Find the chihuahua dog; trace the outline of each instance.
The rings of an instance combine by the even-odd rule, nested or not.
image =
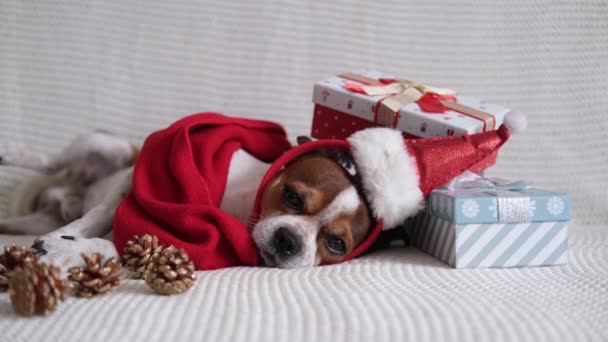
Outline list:
[[[90,134],[79,136],[55,157],[34,153],[27,149],[13,146],[0,151],[1,164],[38,170],[47,176],[36,176],[16,189],[12,214],[21,216],[0,219],[0,233],[36,235],[40,237],[35,244],[43,259],[59,266],[63,269],[82,264],[81,253],[100,252],[109,257],[119,255],[113,243],[104,237],[111,231],[115,211],[126,194],[131,190],[133,171],[132,167],[137,157],[138,149],[126,140],[103,131],[97,131]],[[307,267],[341,261],[363,240],[371,228],[372,220],[369,208],[357,189],[357,181],[352,170],[353,164],[345,153],[337,156],[330,151],[321,151],[305,155],[288,164],[265,188],[262,195],[260,217],[252,228],[252,236],[266,265],[281,268]],[[270,165],[256,159],[242,149],[233,155],[221,208],[246,224],[249,220],[258,185]],[[311,139],[300,137],[297,143],[306,144]]]
[[[261,218],[253,228],[253,237],[266,264],[282,268],[306,267],[339,262],[347,256],[367,235],[371,225],[370,213],[367,205],[356,187],[357,181],[349,171],[354,165],[348,155],[339,151],[323,150],[310,155],[304,155],[286,166],[284,170],[277,175],[264,190],[261,199]],[[298,137],[298,144],[304,144],[311,140],[306,137]]]

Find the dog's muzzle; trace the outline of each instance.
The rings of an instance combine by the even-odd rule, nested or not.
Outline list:
[[[314,266],[316,251],[316,236],[319,229],[318,223],[311,219],[303,216],[283,215],[265,219],[257,223],[253,228],[253,238],[267,266],[283,268],[294,268]]]

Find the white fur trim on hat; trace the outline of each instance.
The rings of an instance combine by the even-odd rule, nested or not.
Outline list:
[[[419,177],[415,160],[407,151],[401,132],[387,128],[370,128],[355,133],[347,139],[351,145],[351,152],[362,180],[362,184],[373,213],[376,218],[384,220],[384,229],[391,229],[402,223],[405,219],[414,215],[423,208],[423,194],[419,187]]]

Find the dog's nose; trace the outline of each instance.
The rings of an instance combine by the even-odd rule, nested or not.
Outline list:
[[[288,229],[284,227],[281,227],[276,230],[273,237],[273,242],[276,253],[281,256],[291,256],[295,255],[299,253],[301,249],[301,244],[298,238]]]

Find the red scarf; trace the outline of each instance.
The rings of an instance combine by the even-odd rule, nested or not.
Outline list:
[[[248,227],[220,208],[227,180],[228,172],[233,153],[241,149],[265,162],[271,163],[291,147],[281,126],[271,122],[227,117],[216,113],[201,113],[189,116],[176,122],[169,127],[151,134],[145,141],[134,170],[132,190],[117,209],[114,222],[114,242],[119,252],[134,235],[155,234],[163,244],[182,248],[187,252],[197,268],[207,270],[240,265],[258,265],[258,253]]]

